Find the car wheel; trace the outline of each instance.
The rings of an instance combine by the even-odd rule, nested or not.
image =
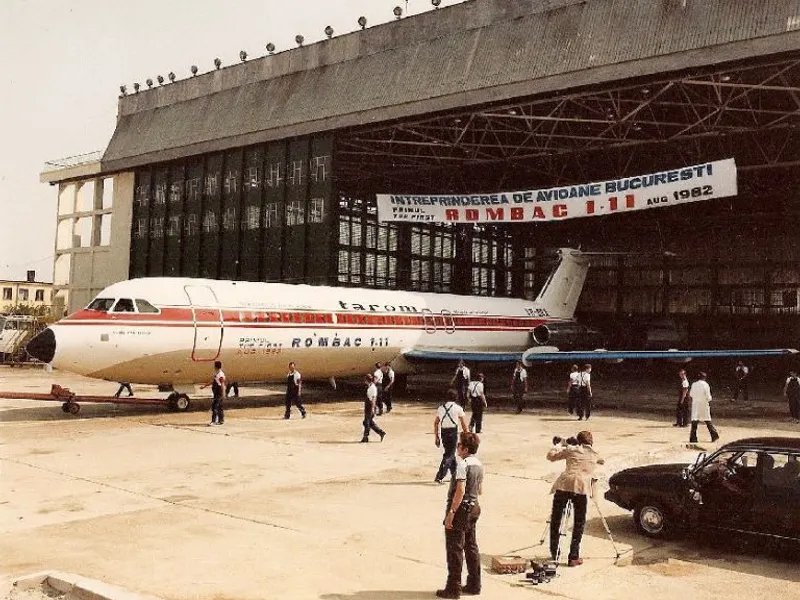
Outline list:
[[[671,524],[667,513],[662,502],[655,500],[648,499],[638,504],[635,509],[634,514],[634,518],[636,526],[640,533],[652,538],[663,538],[667,536]]]

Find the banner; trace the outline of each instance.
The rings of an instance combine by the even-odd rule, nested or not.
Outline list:
[[[549,221],[614,214],[644,209],[673,206],[698,201],[737,195],[737,175],[735,162],[732,158],[668,171],[600,182],[546,189],[466,195],[411,195],[377,194],[378,221],[475,223]]]

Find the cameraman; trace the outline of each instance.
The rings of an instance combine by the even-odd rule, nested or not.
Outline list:
[[[547,454],[547,459],[551,461],[566,460],[566,468],[554,483],[551,491],[554,495],[550,524],[550,552],[553,559],[557,558],[562,517],[567,503],[571,500],[574,511],[574,524],[568,558],[568,567],[580,566],[584,562],[580,557],[580,545],[585,525],[588,499],[592,492],[596,466],[604,463],[603,459],[592,449],[593,439],[590,431],[581,431],[576,438],[570,438],[565,442],[559,437],[553,437],[553,446]]]

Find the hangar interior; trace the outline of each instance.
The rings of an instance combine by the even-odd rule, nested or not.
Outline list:
[[[133,172],[129,277],[167,275],[375,287],[497,296],[533,297],[552,267],[557,247],[631,253],[594,257],[578,315],[612,331],[644,330],[633,326],[669,317],[691,346],[789,344],[797,333],[800,256],[795,244],[799,210],[795,181],[800,176],[796,130],[800,101],[800,8],[794,0],[774,0],[735,7],[721,0],[663,0],[651,3],[603,0],[486,0],[455,5],[121,97],[117,130],[101,162],[101,173]],[[471,193],[554,187],[666,170],[727,158],[737,160],[739,196],[620,215],[542,223],[475,225],[380,223],[377,218],[376,193]]]

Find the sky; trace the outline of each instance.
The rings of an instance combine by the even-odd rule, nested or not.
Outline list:
[[[266,54],[265,44],[272,41],[278,51],[295,47],[294,35],[303,34],[306,45],[325,38],[324,29],[330,24],[338,35],[358,30],[357,17],[366,16],[369,27],[394,20],[393,7],[400,6],[405,16],[433,10],[430,0],[228,0],[224,2],[201,0],[0,0],[0,279],[24,279],[27,270],[35,270],[38,281],[52,281],[56,220],[57,188],[38,182],[45,162],[105,149],[114,131],[120,84],[132,90],[134,81],[146,89],[145,80],[174,71],[179,78],[190,77],[189,67],[196,63],[201,73],[213,69],[213,59],[218,56],[226,65],[238,63],[240,50],[245,50],[252,59]],[[442,0],[442,8],[465,0]]]

